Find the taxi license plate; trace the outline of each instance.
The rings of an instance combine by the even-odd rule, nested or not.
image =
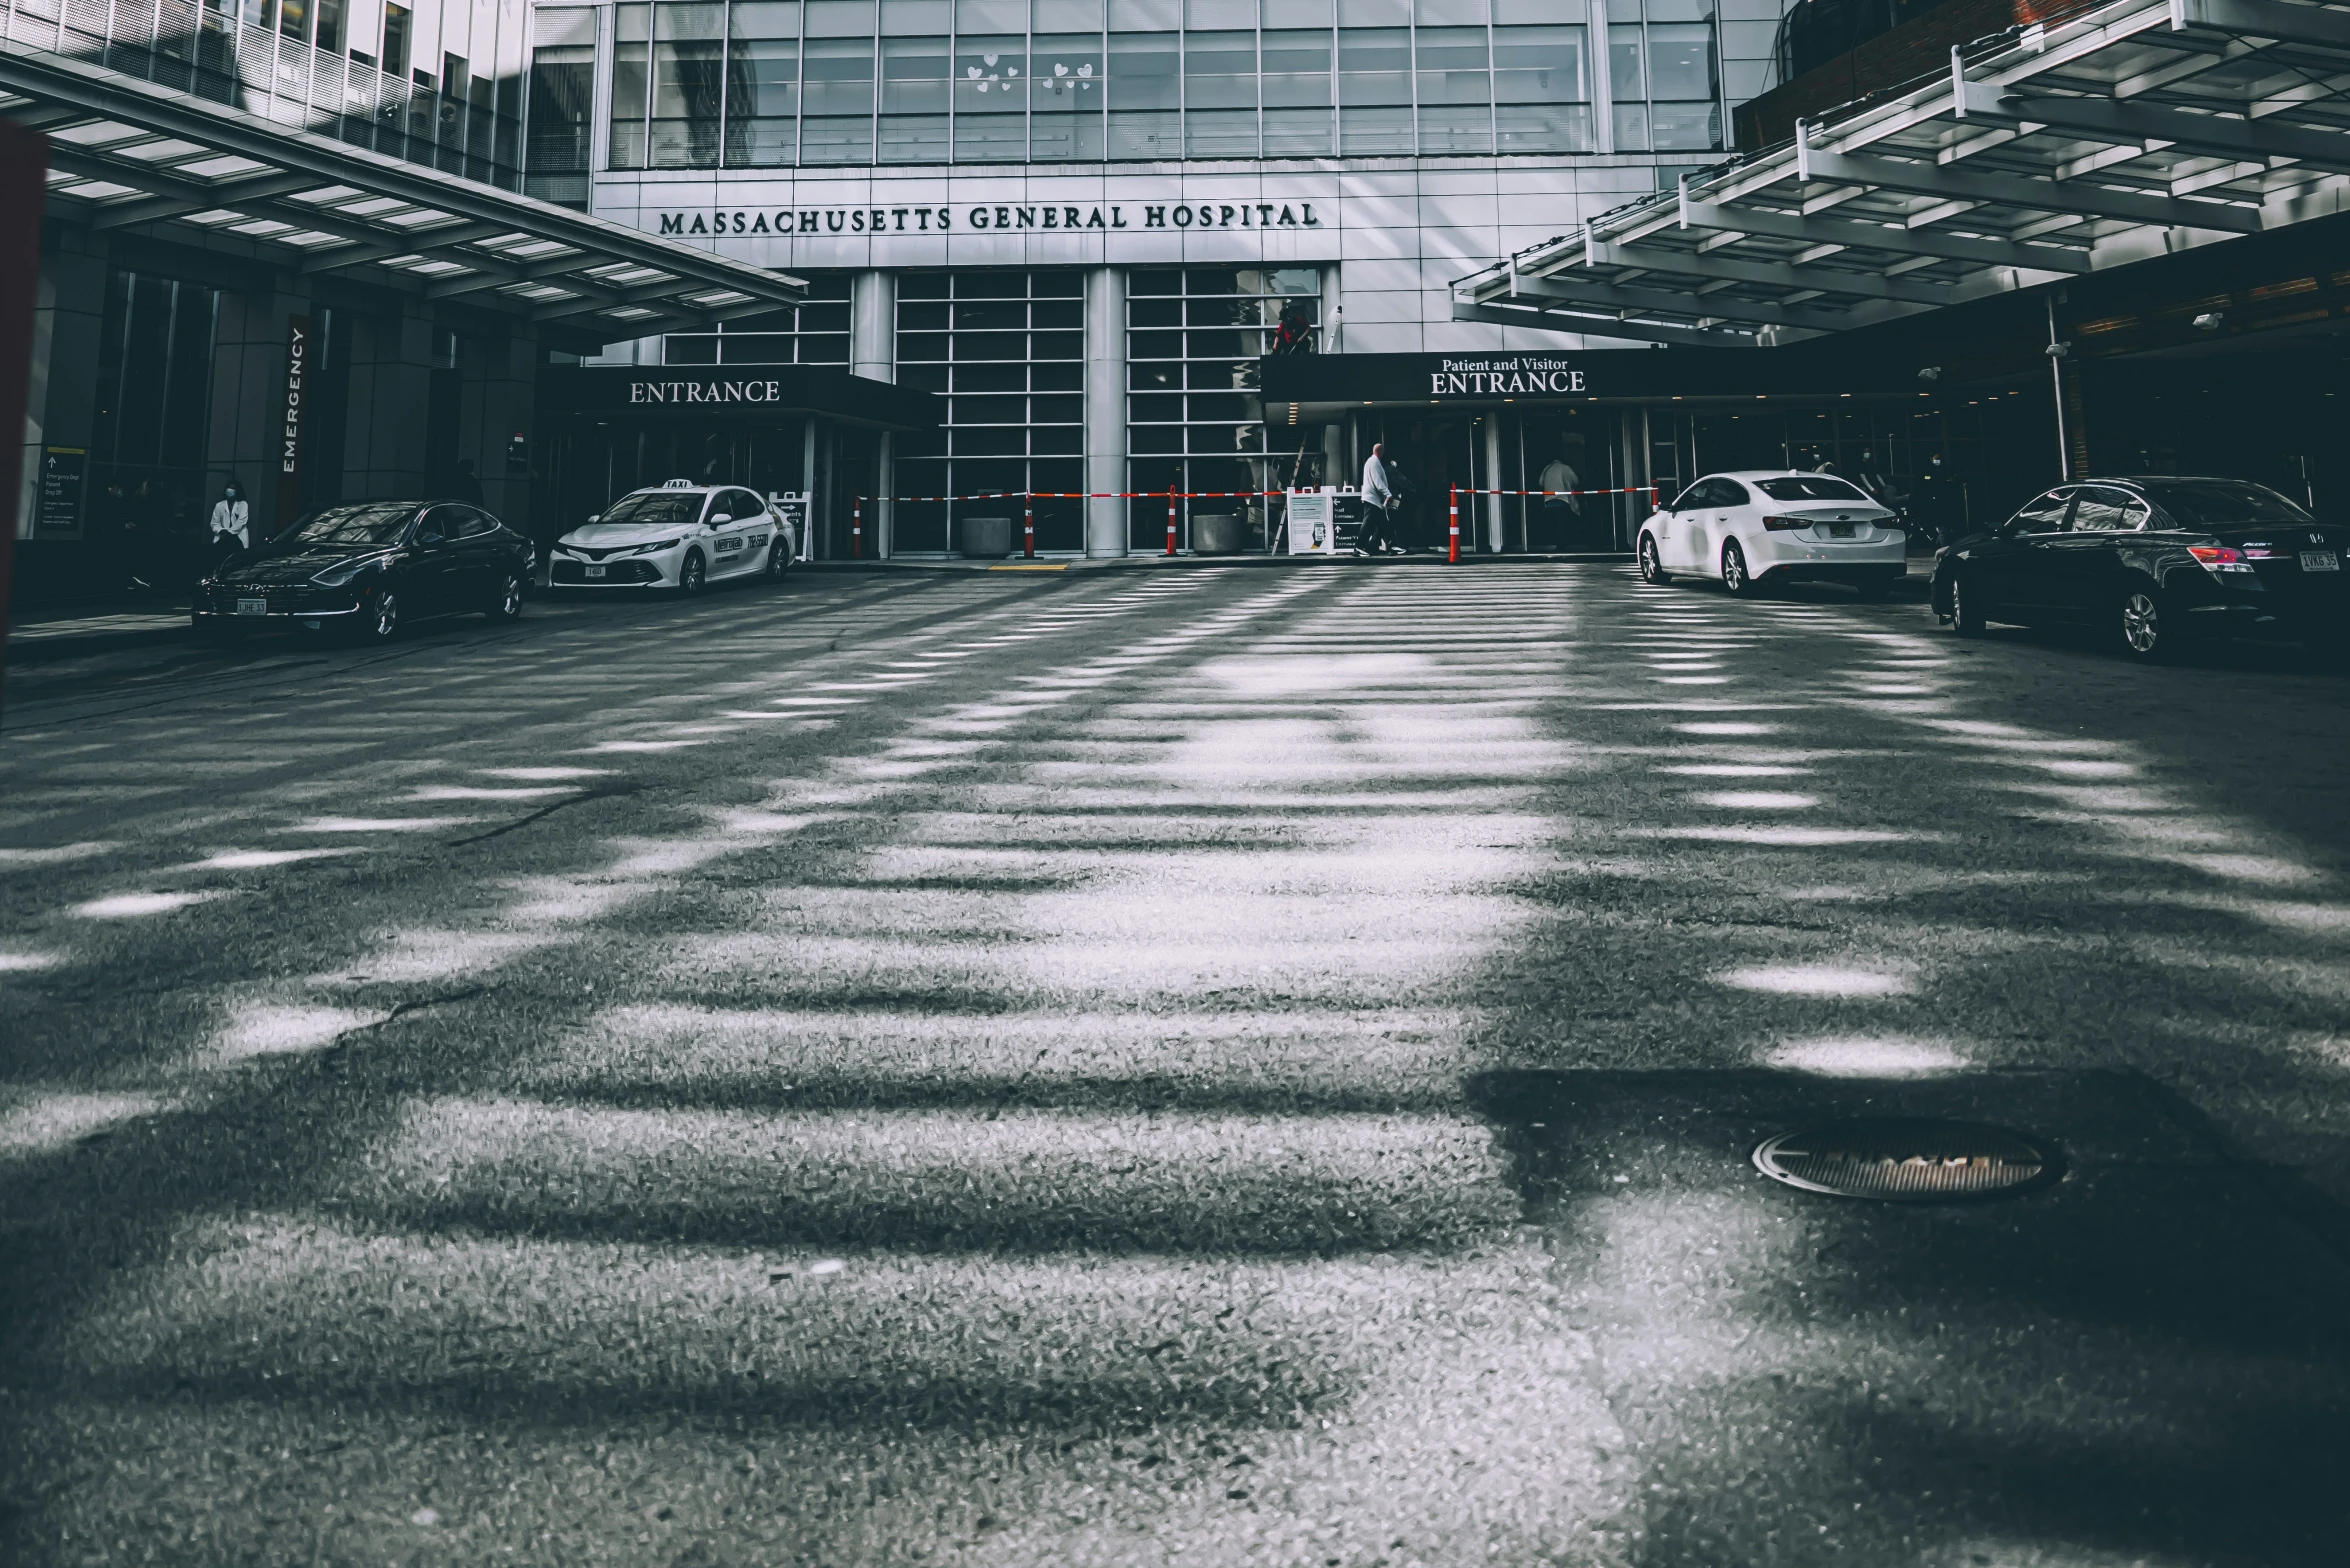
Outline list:
[[[1836,538],[1850,538],[1855,537],[1855,525],[1847,522],[1838,522],[1829,524],[1829,536]]]
[[[2304,572],[2334,572],[2340,570],[2338,553],[2331,551],[2305,551],[2300,553],[2299,559],[2301,568]]]
[[[240,615],[265,615],[269,612],[266,598],[238,598],[235,612]]]
[[[597,564],[590,564],[583,568],[584,576],[589,579],[597,579],[606,578],[608,571],[608,566]]]

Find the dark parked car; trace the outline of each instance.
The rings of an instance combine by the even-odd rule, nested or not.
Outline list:
[[[1962,635],[1976,634],[1986,621],[2085,625],[2129,658],[2155,660],[2186,640],[2207,636],[2299,640],[2334,655],[2350,633],[2350,600],[2343,565],[2350,529],[2321,524],[2294,502],[2258,484],[2223,478],[2149,477],[2102,479],[2060,486],[2031,501],[1997,530],[1961,539],[1939,554],[1930,599],[1939,618]]]
[[[295,624],[313,632],[345,625],[374,640],[390,639],[408,621],[444,614],[483,613],[496,622],[519,617],[534,558],[533,544],[480,507],[464,502],[407,500],[354,503],[321,509],[200,583],[192,614],[198,631]]]

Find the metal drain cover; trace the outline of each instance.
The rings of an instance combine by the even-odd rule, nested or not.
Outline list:
[[[1755,1149],[1754,1162],[1763,1175],[1804,1190],[1842,1196],[1912,1202],[1949,1201],[2012,1195],[2053,1180],[2062,1172],[2058,1156],[2014,1131],[1977,1123],[1928,1119],[1849,1120],[1770,1139]]]

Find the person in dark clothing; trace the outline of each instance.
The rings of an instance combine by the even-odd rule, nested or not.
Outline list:
[[[1929,547],[1950,544],[1963,528],[1964,500],[1959,484],[1949,472],[1940,453],[1929,457],[1927,466],[1914,483],[1910,498],[1909,521],[1911,527]]]
[[[450,483],[450,493],[456,499],[477,505],[483,502],[483,489],[476,472],[475,459],[463,458],[458,461]]]

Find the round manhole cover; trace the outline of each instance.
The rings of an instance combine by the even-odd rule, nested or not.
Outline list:
[[[1756,1149],[1753,1162],[1766,1176],[1807,1191],[1893,1201],[1929,1202],[2000,1196],[2020,1192],[2054,1179],[2062,1169],[2055,1153],[2010,1130],[1976,1123],[1927,1119],[1853,1120],[1771,1138]]]

